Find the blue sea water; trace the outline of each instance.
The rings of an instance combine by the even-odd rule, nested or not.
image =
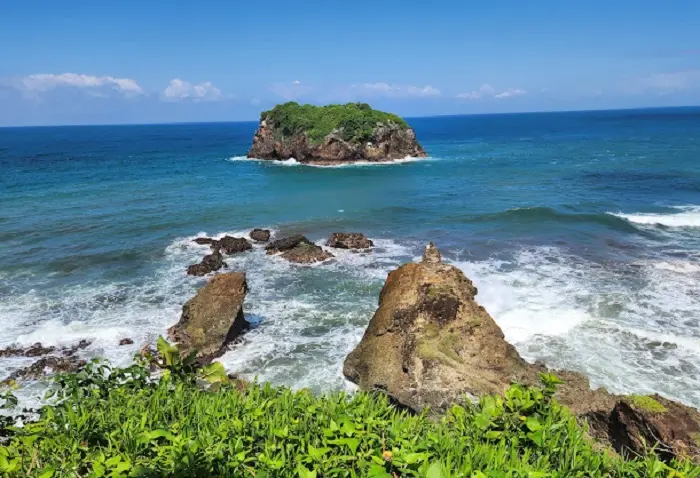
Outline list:
[[[299,232],[320,243],[334,231],[361,231],[376,241],[377,248],[369,255],[338,251],[336,260],[312,267],[296,266],[266,255],[260,247],[227,260],[233,270],[246,270],[251,289],[245,306],[255,328],[221,360],[233,372],[291,386],[325,390],[343,388],[341,362],[362,336],[387,273],[402,263],[418,259],[426,242],[434,241],[448,261],[463,269],[479,288],[479,299],[525,358],[586,373],[594,384],[615,392],[660,393],[700,407],[700,108],[418,118],[409,120],[431,158],[394,164],[319,167],[245,160],[256,123],[101,126],[0,129],[0,346],[35,343],[69,345],[86,338],[93,341],[85,356],[106,356],[120,365],[128,362],[141,344],[156,337],[178,320],[181,306],[205,281],[184,275],[187,264],[197,262],[208,248],[191,242],[196,235],[245,234],[253,227],[270,227],[277,237]],[[22,359],[0,359],[0,379],[25,363]],[[117,346],[123,337],[134,338],[134,346]]]

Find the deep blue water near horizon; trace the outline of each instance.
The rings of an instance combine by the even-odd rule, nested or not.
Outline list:
[[[427,241],[434,241],[448,261],[463,269],[479,288],[479,299],[525,358],[586,373],[594,384],[617,392],[660,393],[700,407],[700,108],[666,109],[419,118],[408,119],[431,158],[397,164],[324,168],[244,159],[257,123],[237,123],[17,128],[0,129],[0,348],[14,343],[72,344],[84,338],[93,341],[85,356],[104,356],[125,365],[141,343],[156,337],[177,321],[182,304],[205,282],[185,275],[186,265],[198,261],[207,249],[191,242],[196,235],[244,234],[253,227],[271,227],[277,237],[298,232],[320,242],[334,231],[363,231],[378,244],[370,255],[338,251],[336,260],[313,267],[295,266],[265,255],[261,247],[228,260],[232,270],[246,270],[251,288],[245,310],[256,327],[221,360],[233,372],[291,386],[327,390],[346,387],[341,375],[342,358],[357,344],[373,312],[387,272],[418,257]],[[25,363],[21,359],[0,359],[0,379]],[[135,339],[135,346],[118,347],[123,337]]]

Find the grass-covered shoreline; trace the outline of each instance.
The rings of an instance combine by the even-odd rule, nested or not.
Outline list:
[[[543,375],[540,389],[514,385],[501,397],[484,397],[478,405],[456,406],[441,420],[396,409],[383,394],[371,393],[314,395],[304,389],[299,391],[227,379],[219,363],[203,369],[179,357],[177,350],[161,341],[161,359],[138,362],[127,369],[110,369],[108,365],[93,361],[79,372],[56,377],[54,404],[43,407],[37,417],[20,427],[0,424],[0,477],[303,477],[423,477],[432,478],[465,477],[699,477],[700,467],[687,462],[663,463],[653,454],[626,461],[593,443],[571,413],[553,398],[557,377]],[[155,380],[150,369],[155,365],[161,369]],[[11,395],[4,395],[8,404],[12,404]]]
[[[372,132],[377,125],[393,123],[402,127],[408,127],[405,121],[397,115],[372,109],[367,103],[350,103],[342,105],[336,105],[316,106],[307,104],[301,105],[295,102],[288,102],[276,106],[272,109],[261,113],[261,121],[266,120],[274,124],[281,136],[289,137],[306,133],[310,141],[316,143],[320,142],[333,131],[338,130],[345,141],[368,141],[372,136]]]

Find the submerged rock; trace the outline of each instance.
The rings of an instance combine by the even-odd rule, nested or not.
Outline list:
[[[29,366],[16,371],[6,378],[3,382],[8,383],[19,380],[38,380],[48,375],[53,374],[74,372],[85,366],[87,362],[71,355],[69,356],[53,356],[43,357]]]
[[[369,249],[375,244],[363,234],[359,233],[346,233],[338,232],[331,235],[326,244],[329,247],[347,249]]]
[[[214,250],[221,249],[225,254],[229,255],[247,251],[252,249],[252,245],[249,241],[244,238],[240,238],[228,236],[226,236],[221,239],[212,243],[211,247]]]
[[[211,272],[217,271],[224,267],[228,267],[226,263],[223,261],[223,257],[219,251],[215,250],[212,254],[206,255],[199,264],[195,264],[188,266],[186,274],[196,276],[203,276]]]
[[[231,272],[217,275],[192,298],[183,306],[181,318],[178,323],[169,329],[168,334],[173,341],[177,342],[184,353],[196,350],[198,359],[204,363],[223,354],[227,345],[238,338],[249,326],[243,315],[243,303],[248,289],[245,273],[239,272]]]
[[[214,238],[202,237],[201,238],[197,238],[192,241],[200,245],[208,245],[213,243],[217,241]]]
[[[267,160],[283,160],[294,158],[301,163],[324,164],[330,165],[366,161],[389,161],[408,157],[427,157],[426,153],[418,142],[414,131],[398,116],[374,110],[368,104],[352,103],[345,105],[331,105],[324,107],[301,106],[295,103],[286,103],[262,113],[259,127],[255,134],[248,157]],[[338,115],[337,110],[344,110],[344,115]],[[305,127],[300,129],[302,123]]]
[[[270,230],[257,228],[250,231],[249,235],[252,239],[258,242],[266,242],[270,240],[271,234]]]
[[[506,341],[501,330],[485,309],[474,300],[478,290],[460,269],[442,262],[438,249],[430,243],[421,262],[405,264],[390,273],[380,294],[379,305],[360,343],[345,359],[343,371],[345,376],[365,390],[382,390],[400,405],[419,411],[427,407],[438,413],[467,398],[474,401],[483,395],[503,393],[512,383],[539,385],[539,374],[548,370],[541,364],[531,364],[522,359],[513,346]],[[658,397],[653,398],[660,405],[643,408],[638,405],[631,405],[630,398],[613,396],[603,389],[591,390],[588,379],[580,373],[562,370],[551,371],[566,383],[557,390],[557,399],[572,410],[581,420],[589,423],[594,436],[607,442],[623,454],[640,452],[643,443],[659,443],[665,454],[659,454],[664,458],[687,455],[686,450],[693,449],[700,425],[697,411],[683,405]]]
[[[119,341],[119,345],[122,346],[130,345],[134,344],[134,341],[130,338],[124,338]]]

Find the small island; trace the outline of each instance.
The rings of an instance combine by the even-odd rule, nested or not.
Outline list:
[[[301,105],[295,102],[287,102],[261,114],[260,124],[255,134],[252,147],[248,153],[249,158],[268,160],[285,160],[293,158],[302,163],[322,165],[346,164],[360,161],[373,162],[392,161],[409,157],[419,158],[428,156],[417,141],[415,133],[404,120],[396,115],[372,109],[368,104],[360,103],[321,106]]]

